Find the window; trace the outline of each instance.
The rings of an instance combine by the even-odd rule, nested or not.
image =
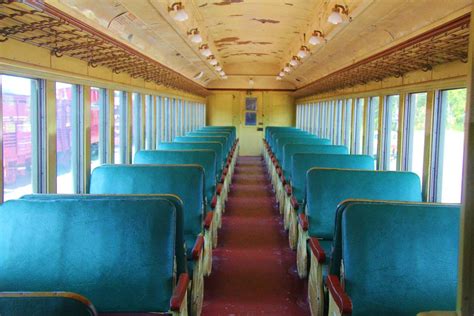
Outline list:
[[[408,101],[405,113],[405,124],[406,128],[405,135],[405,157],[404,170],[413,171],[423,180],[423,169],[425,141],[425,124],[426,116],[427,92],[421,93],[413,93],[408,96]]]
[[[342,143],[342,100],[337,100],[335,104],[335,112],[333,138],[334,139],[333,143],[337,145],[341,145]]]
[[[106,90],[101,88],[91,87],[90,92],[90,104],[91,108],[90,115],[90,139],[91,161],[91,171],[98,166],[106,162],[106,151],[107,147],[106,142],[106,134],[105,125],[107,112],[106,99]]]
[[[132,123],[133,121],[132,128],[132,157],[134,157],[136,152],[142,149],[143,130],[142,117],[142,98],[141,94],[137,93],[132,93]]]
[[[319,125],[319,106],[316,104],[318,103],[315,103],[312,105],[314,110],[313,125],[313,134],[314,134],[319,137],[319,129],[318,131]]]
[[[122,91],[114,91],[114,163],[118,164],[122,164],[127,162],[127,122],[127,93]]]
[[[457,203],[461,202],[464,137],[464,127],[466,100],[466,89],[455,89],[449,90],[439,91],[438,100],[435,111],[434,138],[434,200],[440,202]]]
[[[383,156],[384,168],[386,170],[397,170],[398,152],[398,142],[399,120],[399,107],[400,95],[391,95],[386,97],[385,111],[384,120],[384,158]]]
[[[364,98],[358,98],[355,103],[353,119],[353,140],[351,153],[356,154],[362,154],[363,144],[363,115],[364,104],[365,102]]]
[[[170,113],[170,108],[169,99],[168,97],[164,97],[163,100],[163,125],[164,141],[166,142],[170,142],[171,140],[171,136],[169,131]]]
[[[80,114],[79,91],[78,86],[70,84],[57,82],[56,85],[56,157],[57,179],[57,193],[75,193],[79,192],[78,184],[79,166],[79,154],[78,150],[79,146],[79,118]]]
[[[349,148],[350,148],[351,142],[351,132],[352,112],[352,99],[346,99],[345,102],[343,110],[343,144]]]
[[[366,154],[371,155],[377,158],[378,135],[379,119],[379,102],[380,98],[377,96],[375,97],[370,97],[368,103],[367,113],[366,120],[366,134],[367,132],[365,147]]]
[[[302,122],[302,115],[301,111],[302,109],[302,105],[297,105],[297,127],[301,129],[302,125],[301,120]]]
[[[248,126],[256,126],[257,124],[257,98],[250,97],[246,97],[245,102],[246,109],[245,114],[245,125]]]
[[[37,191],[36,179],[38,178],[37,169],[37,154],[38,152],[36,120],[39,107],[39,81],[31,79],[4,75],[0,75],[1,100],[3,115],[3,174],[4,178],[3,199],[5,201],[19,198],[26,194],[32,193]]]
[[[165,137],[163,129],[164,112],[164,108],[163,99],[161,96],[157,96],[156,99],[156,147],[157,149],[160,143],[165,141]]]
[[[145,111],[146,109],[145,122],[146,126],[145,127],[145,146],[146,150],[151,150],[155,149],[153,139],[155,120],[156,121],[155,117],[155,113],[153,105],[153,99],[154,97],[150,95],[146,95],[145,98]]]

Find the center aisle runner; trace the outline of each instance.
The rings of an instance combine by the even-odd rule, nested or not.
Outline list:
[[[296,271],[296,253],[289,248],[287,235],[283,228],[281,219],[275,206],[275,199],[271,189],[271,185],[266,176],[264,164],[260,157],[239,157],[237,163],[233,179],[233,183],[224,215],[222,228],[219,233],[219,247],[213,251],[213,271],[210,277],[205,279],[205,289],[203,315],[310,315],[306,297],[306,282],[298,278]]]

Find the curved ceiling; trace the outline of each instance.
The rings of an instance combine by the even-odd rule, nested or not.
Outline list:
[[[420,33],[470,11],[472,4],[470,0],[421,0],[415,1],[391,0],[181,0],[190,18],[184,22],[176,22],[168,11],[168,6],[177,1],[167,0],[141,0],[137,1],[117,0],[47,0],[48,3],[76,17],[86,20],[92,25],[182,74],[207,88],[297,89],[338,70],[386,49]],[[191,42],[186,33],[196,26],[229,78],[224,81],[199,51],[199,45]],[[297,51],[303,43],[312,51],[301,65],[280,81],[274,80],[277,74]],[[327,22],[327,18],[335,4],[347,5],[352,21],[335,26]],[[313,30],[320,30],[325,34],[326,42],[314,47],[308,44],[308,39]],[[202,71],[203,75],[198,79],[192,79]],[[255,84],[249,86],[250,77]]]

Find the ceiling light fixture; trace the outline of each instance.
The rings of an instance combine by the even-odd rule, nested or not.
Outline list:
[[[253,78],[250,78],[249,81],[249,85],[252,86],[253,86],[255,82],[254,82]]]
[[[335,25],[342,23],[344,20],[344,14],[347,18],[348,17],[349,11],[348,7],[342,5],[336,4],[331,13],[328,17],[328,22]]]
[[[303,45],[302,45],[300,49],[297,54],[297,58],[298,57],[302,59],[304,59],[307,55],[308,57],[309,51],[308,47],[307,47]]]
[[[202,35],[201,37],[199,30],[196,28],[190,29],[187,33],[190,37],[191,42],[199,44],[203,41]]]
[[[216,60],[214,55],[210,55],[210,56],[206,58],[209,59],[209,63],[214,66],[218,64],[218,61]]]
[[[225,75],[227,74],[223,71],[220,71],[219,74],[223,77],[227,76]]]
[[[208,57],[212,55],[212,51],[210,50],[208,45],[206,44],[204,44],[200,46],[199,49],[200,50],[202,55],[206,57]]]
[[[284,72],[289,73],[291,70],[291,68],[289,64],[286,64],[284,68],[283,69]]]
[[[222,67],[218,64],[215,66],[215,70],[219,72],[222,71]]]
[[[314,46],[319,44],[323,43],[324,39],[324,36],[322,32],[318,30],[315,30],[309,40],[309,43]]]
[[[280,77],[284,77],[285,75],[284,71],[280,71],[279,75]]]
[[[293,56],[289,63],[292,67],[296,67],[299,63],[299,57],[295,56]]]
[[[276,76],[276,80],[282,80],[282,77],[278,76]]]
[[[174,2],[169,8],[168,6],[168,11],[171,12],[175,12],[175,13],[173,17],[176,21],[182,22],[187,20],[189,17],[185,10],[183,4],[180,2]]]
[[[229,78],[227,77],[229,76],[225,75],[221,77],[222,79],[226,80]]]

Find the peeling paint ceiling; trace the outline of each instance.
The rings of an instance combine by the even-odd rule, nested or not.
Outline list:
[[[468,12],[472,4],[470,0],[305,0],[181,0],[190,18],[184,22],[176,22],[168,12],[168,6],[177,1],[163,0],[47,0],[47,2],[70,14],[87,20],[94,26],[197,82],[211,88],[228,87],[243,88],[251,76],[257,86],[263,88],[294,89],[305,85],[353,63],[388,48],[428,29]],[[196,26],[229,78],[223,81],[199,50],[199,45],[191,42],[186,32]],[[303,44],[309,47],[310,55],[282,81],[275,81],[276,75]],[[328,23],[327,18],[335,4],[347,5],[352,21],[335,26]],[[315,46],[308,45],[308,39],[314,30],[322,30],[326,40],[323,44]],[[195,76],[202,71],[203,76]]]

